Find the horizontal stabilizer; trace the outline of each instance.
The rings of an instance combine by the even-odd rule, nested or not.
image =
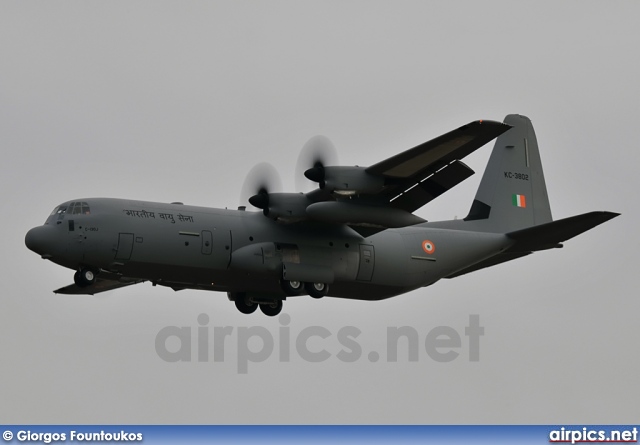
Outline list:
[[[533,252],[558,247],[562,247],[560,243],[566,241],[620,215],[617,213],[602,211],[587,213],[508,233],[508,237],[517,242],[504,252],[484,260],[471,266],[453,273],[444,278],[453,278],[529,255]]]
[[[54,291],[55,294],[74,295],[92,295],[103,292],[143,282],[143,280],[124,282],[103,279],[99,279],[93,284],[85,287],[81,287],[75,284],[69,285]]]
[[[516,241],[516,244],[509,248],[506,252],[527,252],[543,250],[556,247],[559,247],[559,243],[568,240],[601,224],[620,215],[617,213],[602,211],[596,211],[559,220],[507,233],[508,237]]]

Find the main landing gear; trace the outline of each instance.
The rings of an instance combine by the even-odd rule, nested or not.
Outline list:
[[[228,292],[229,299],[234,301],[237,309],[244,314],[251,314],[259,308],[266,315],[272,317],[278,315],[282,310],[284,301],[276,296],[249,295],[245,292]],[[300,281],[288,280],[281,280],[281,287],[287,296],[296,296],[305,293],[314,298],[321,298],[327,295],[329,290],[329,285],[326,283],[305,283]]]
[[[329,290],[329,285],[326,283],[304,283],[300,281],[290,280],[281,280],[281,286],[284,292],[289,296],[294,296],[301,295],[304,291],[312,297],[315,298],[321,298],[327,295]]]
[[[246,293],[238,293],[229,295],[234,298],[236,307],[242,314],[250,314],[256,311],[258,305],[263,313],[268,316],[276,316],[282,311],[283,305],[283,301],[279,299],[275,300],[260,302],[253,301],[252,299],[247,297]]]
[[[86,287],[90,285],[95,283],[97,278],[97,273],[95,270],[88,268],[82,268],[74,273],[74,283],[80,287]]]
[[[286,280],[281,280],[281,286],[286,295],[291,296],[296,296],[301,294],[304,289],[304,283],[300,281],[290,280],[292,281]]]
[[[323,297],[327,295],[329,289],[329,285],[325,283],[305,283],[305,289],[308,294],[312,297],[318,299]]]
[[[274,316],[278,315],[281,311],[283,307],[283,301],[281,300],[276,300],[276,301],[269,303],[262,303],[260,304],[260,308],[263,313],[268,316]]]
[[[245,314],[249,314],[253,313],[257,309],[258,305],[254,303],[247,300],[244,293],[240,293],[235,296],[235,303],[236,307],[241,313]]]

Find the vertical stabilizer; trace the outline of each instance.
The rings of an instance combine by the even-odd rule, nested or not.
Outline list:
[[[465,219],[474,230],[505,233],[550,222],[552,218],[536,136],[531,122],[527,117],[519,115],[508,115],[504,122],[513,127],[497,139],[469,214]]]

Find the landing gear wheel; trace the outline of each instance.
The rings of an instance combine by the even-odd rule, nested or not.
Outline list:
[[[97,273],[93,270],[88,268],[82,268],[74,274],[74,282],[80,287],[86,287],[96,282]]]
[[[260,308],[263,313],[268,316],[274,316],[278,315],[281,311],[283,307],[283,303],[282,300],[278,300],[271,303],[262,303],[260,304]]]
[[[305,289],[310,296],[317,299],[321,298],[327,295],[329,289],[329,285],[325,283],[305,283]]]
[[[300,281],[291,280],[293,281],[286,280],[282,280],[281,283],[282,288],[286,295],[291,296],[295,296],[300,295],[304,287],[303,283]]]
[[[238,293],[235,297],[235,303],[236,307],[241,313],[246,314],[250,314],[254,312],[257,308],[257,304],[246,301],[246,297],[244,293]]]

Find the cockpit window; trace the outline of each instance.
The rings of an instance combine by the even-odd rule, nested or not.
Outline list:
[[[67,212],[71,214],[77,215],[78,214],[83,214],[87,215],[90,214],[90,208],[87,202],[71,202],[69,205],[68,211]]]
[[[70,203],[61,205],[55,208],[51,213],[44,224],[48,224],[55,220],[59,223],[65,218],[65,214],[74,215],[91,215],[90,207],[87,202],[70,202]],[[57,216],[57,219],[52,217]]]
[[[55,220],[54,219],[54,218],[57,214],[57,220],[60,221],[64,219],[64,215],[67,213],[68,207],[66,204],[65,205],[61,205],[55,208],[54,209],[49,216],[45,222],[45,224],[48,224]]]

